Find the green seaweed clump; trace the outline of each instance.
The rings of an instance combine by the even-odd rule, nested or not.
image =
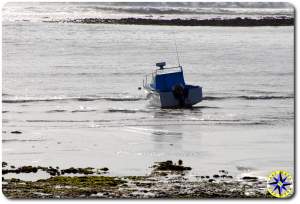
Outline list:
[[[120,186],[126,185],[127,181],[125,181],[118,177],[96,176],[83,176],[79,177],[75,176],[56,176],[46,179],[41,179],[37,181],[24,181],[17,179],[3,179],[6,183],[2,185],[3,189],[3,194],[9,198],[31,198],[29,199],[38,198],[92,198],[92,195],[99,193],[103,194],[108,197],[111,195],[117,196],[119,195],[118,191]]]
[[[38,180],[41,182],[45,182],[50,183],[53,185],[63,185],[68,186],[87,187],[113,187],[126,183],[126,181],[119,179],[115,177],[103,176],[82,176],[78,177],[66,176],[55,176],[57,177],[53,177],[46,180]]]

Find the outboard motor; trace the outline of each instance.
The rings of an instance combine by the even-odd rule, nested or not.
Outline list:
[[[181,84],[175,84],[172,88],[172,92],[174,96],[179,102],[180,107],[184,107],[185,105],[185,101],[186,95],[184,86]]]

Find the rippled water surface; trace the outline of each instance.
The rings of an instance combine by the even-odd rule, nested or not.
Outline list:
[[[191,166],[193,174],[215,173],[221,169],[226,169],[235,174],[251,173],[265,177],[270,171],[281,169],[292,172],[294,159],[294,56],[293,27],[198,27],[77,24],[17,21],[3,23],[3,131],[2,136],[3,160],[14,165],[37,165],[71,167],[99,167],[108,166],[112,175],[143,175],[155,161],[182,159],[186,165]],[[171,66],[177,63],[174,45],[174,37],[176,39],[185,75],[185,79],[189,84],[202,85],[205,99],[191,109],[161,109],[149,106],[143,91],[137,88],[142,85],[144,75],[152,71],[156,62],[165,61]],[[12,134],[16,129],[23,134]]]

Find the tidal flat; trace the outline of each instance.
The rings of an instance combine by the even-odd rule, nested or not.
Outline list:
[[[3,170],[2,185],[3,194],[10,199],[91,199],[102,198],[106,199],[110,198],[115,199],[157,199],[161,198],[168,199],[194,199],[217,198],[273,198],[267,191],[265,179],[254,177],[235,178],[229,175],[228,171],[224,170],[219,170],[218,174],[207,176],[203,176],[189,175],[189,171],[193,168],[182,165],[184,161],[180,160],[176,163],[169,160],[162,162],[156,162],[151,168],[153,169],[149,175],[141,176],[109,176],[105,174],[110,170],[106,167],[100,169],[90,168],[75,168],[63,169],[48,167],[38,167],[26,166],[15,168],[9,167],[6,161],[2,163]],[[18,174],[31,173],[36,173],[39,171],[45,171],[50,174],[49,178],[36,180],[27,181],[16,178],[4,178],[7,172]]]
[[[3,7],[3,30],[2,151],[2,161],[8,162],[3,169],[3,193],[10,198],[171,198],[268,198],[265,179],[274,171],[283,170],[295,177],[295,95],[294,91],[295,79],[294,7],[287,3],[271,2],[241,3],[227,2],[221,3],[197,2],[131,3],[105,4],[98,2],[60,3],[10,2]],[[152,106],[141,88],[145,74],[153,72],[156,62],[166,62],[168,67],[177,66],[179,57],[183,68],[186,82],[203,87],[203,101],[189,109],[164,109]],[[154,162],[171,160],[160,165]],[[148,168],[154,164],[160,167]]]

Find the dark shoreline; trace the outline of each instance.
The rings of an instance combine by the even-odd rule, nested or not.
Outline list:
[[[205,19],[201,20],[195,19],[169,19],[171,20],[163,19],[157,19],[135,18],[109,19],[97,18],[88,18],[76,19],[57,21],[43,21],[46,22],[50,22],[55,23],[53,22],[71,23],[94,24],[110,24],[145,25],[154,25],[177,26],[227,26],[242,27],[265,26],[294,26],[294,18],[283,17],[281,18],[275,18],[267,17],[259,19],[243,18],[238,17],[231,19]]]
[[[238,199],[245,198],[273,198],[266,188],[266,180],[248,176],[238,179],[229,175],[228,171],[220,169],[218,173],[211,176],[193,176],[193,179],[187,175],[192,168],[183,165],[183,161],[179,160],[177,164],[171,161],[157,162],[151,167],[153,169],[150,175],[140,176],[112,176],[106,175],[109,170],[108,168],[95,169],[91,167],[83,168],[73,168],[65,169],[46,167],[20,166],[22,167],[9,166],[6,162],[2,162],[2,172],[4,176],[2,179],[2,191],[5,196],[10,199],[90,199],[103,198],[122,199],[126,198],[137,199],[195,199],[212,198],[216,199],[225,198],[234,198]],[[47,172],[50,176],[47,178],[34,181],[26,181],[11,177],[6,179],[4,175],[9,173],[13,174],[36,173],[40,171]]]

